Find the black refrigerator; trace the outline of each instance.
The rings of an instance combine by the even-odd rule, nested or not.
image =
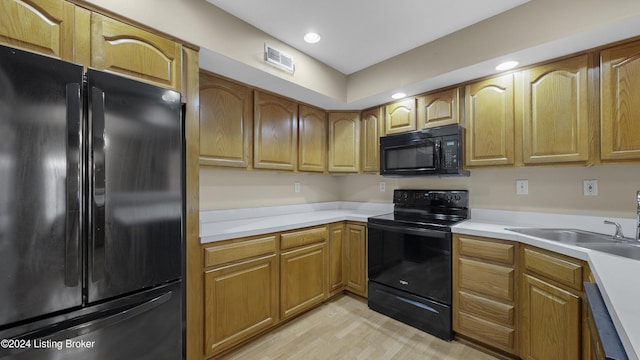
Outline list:
[[[90,69],[85,72],[82,66],[0,45],[0,359],[184,359],[184,145],[183,114],[179,93],[111,74]]]

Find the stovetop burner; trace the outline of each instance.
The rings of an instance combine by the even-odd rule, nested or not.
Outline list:
[[[377,216],[371,217],[367,221],[374,223],[392,225],[396,226],[401,225],[449,231],[451,227],[460,222],[468,219],[468,192],[465,190],[394,190],[394,212]]]

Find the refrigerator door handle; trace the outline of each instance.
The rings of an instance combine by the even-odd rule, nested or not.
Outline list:
[[[95,87],[91,87],[91,113],[92,123],[93,171],[93,221],[92,250],[91,248],[92,259],[91,263],[92,269],[92,277],[91,281],[97,281],[101,279],[104,273],[105,239],[105,225],[106,173],[105,138],[104,140],[105,120],[105,106],[104,91]]]
[[[65,246],[66,249],[65,254],[66,258],[65,263],[65,285],[69,287],[78,287],[80,274],[79,260],[80,254],[79,243],[81,230],[80,227],[81,219],[80,196],[80,191],[82,187],[81,180],[81,151],[82,147],[81,140],[81,103],[80,84],[76,83],[72,83],[66,85],[67,127],[67,152],[66,156],[68,164],[67,169],[67,195],[66,204],[67,208]]]
[[[169,291],[151,299],[138,302],[106,311],[98,317],[92,314],[70,319],[63,322],[54,324],[47,327],[13,337],[16,340],[35,340],[39,339],[63,341],[76,338],[96,331],[135,317],[152,310],[169,301],[173,295],[173,291]],[[32,349],[29,347],[16,347],[0,349],[0,357],[23,352]]]

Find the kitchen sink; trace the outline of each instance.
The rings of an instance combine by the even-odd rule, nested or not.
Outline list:
[[[608,235],[592,232],[576,229],[536,228],[505,228],[507,230],[527,235],[568,244],[580,244],[595,243],[614,244],[619,242],[619,240],[615,240],[611,235]]]
[[[604,244],[598,244],[594,243],[588,244],[577,244],[577,246],[599,251],[611,254],[629,258],[636,260],[640,260],[640,243],[616,242],[618,243]]]

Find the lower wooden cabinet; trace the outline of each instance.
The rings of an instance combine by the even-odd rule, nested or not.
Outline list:
[[[278,320],[277,265],[275,253],[262,257],[218,267],[205,271],[204,282],[205,354],[214,355],[232,347],[247,338],[274,325]]]
[[[517,354],[517,321],[516,275],[517,243],[473,236],[455,234],[453,247],[454,255],[453,278],[453,327],[455,332],[494,348],[513,354]]]
[[[338,222],[329,224],[208,244],[202,246],[204,261],[204,352],[205,358],[214,358],[285,320],[290,319],[322,303],[329,297],[346,290],[363,297],[367,297],[367,276],[366,263],[367,243],[366,223],[352,222]]]
[[[583,352],[582,348],[583,313],[584,296],[582,287],[583,271],[583,263],[579,260],[565,256],[529,246],[523,246],[521,250],[522,274],[520,280],[520,308],[519,326],[520,356],[524,359],[582,359]]]
[[[287,319],[309,309],[325,300],[327,296],[326,265],[326,242],[307,246],[282,253],[280,257],[281,281],[281,315],[282,319]]]
[[[521,356],[525,359],[581,359],[581,301],[580,296],[528,274],[523,274],[522,281],[522,294],[521,329],[522,349]]]
[[[329,225],[328,246],[328,284],[329,296],[332,296],[344,290],[345,284],[345,224],[342,222]]]
[[[367,242],[366,225],[353,223],[347,223],[345,234],[345,245],[346,281],[346,290],[363,297],[367,297]]]

